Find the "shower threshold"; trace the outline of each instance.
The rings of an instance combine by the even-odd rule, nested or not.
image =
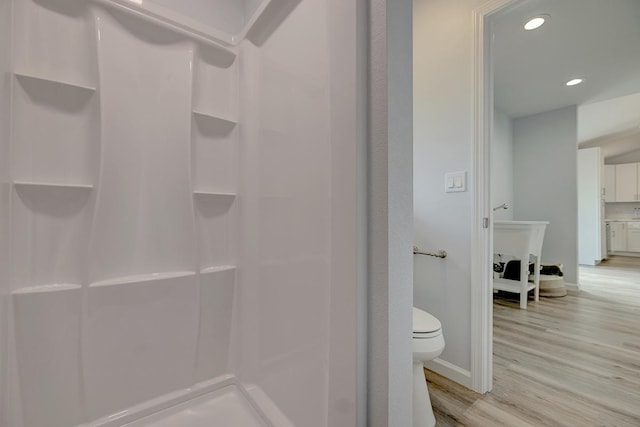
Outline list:
[[[203,427],[218,426],[251,427],[266,427],[267,425],[242,394],[235,385],[230,385],[154,414],[124,425],[123,427]]]

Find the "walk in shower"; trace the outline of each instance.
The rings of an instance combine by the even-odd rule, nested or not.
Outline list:
[[[0,0],[0,179],[0,427],[141,426],[355,426],[356,396],[356,144],[358,137],[356,78],[356,6],[339,0]]]

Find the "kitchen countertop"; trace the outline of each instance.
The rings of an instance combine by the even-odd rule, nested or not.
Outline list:
[[[605,222],[640,222],[640,218],[629,218],[627,219],[605,219]]]

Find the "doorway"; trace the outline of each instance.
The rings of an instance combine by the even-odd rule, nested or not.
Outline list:
[[[496,165],[492,165],[491,159],[498,130],[494,125],[499,120],[504,120],[504,112],[493,110],[496,105],[507,105],[514,100],[500,94],[499,81],[500,65],[496,61],[501,40],[495,32],[500,28],[504,30],[521,30],[526,18],[545,14],[550,15],[550,28],[557,32],[565,17],[570,16],[563,8],[572,9],[569,1],[560,6],[555,2],[541,1],[512,1],[494,2],[476,13],[476,111],[480,111],[480,118],[476,124],[476,178],[481,188],[475,198],[475,210],[491,217],[491,207],[505,203],[510,204],[508,200],[496,200],[487,195],[493,194],[490,178],[487,184],[487,176],[495,175]],[[513,209],[511,219],[548,220],[556,226],[548,229],[543,250],[542,260],[563,264],[566,280],[577,291],[579,283],[590,281],[582,279],[590,268],[578,267],[578,229],[571,229],[572,222],[560,218],[556,220],[543,217],[522,219],[522,215],[556,215],[558,211],[566,209],[567,217],[575,216],[574,227],[578,217],[577,184],[574,179],[573,199],[567,195],[572,190],[564,185],[570,183],[561,175],[567,171],[552,167],[554,162],[562,154],[573,155],[577,170],[577,150],[574,144],[565,154],[559,147],[548,147],[535,159],[537,166],[527,169],[515,157],[511,167],[519,169],[513,172]],[[640,86],[633,86],[638,82],[631,81],[624,84],[611,85],[613,89],[596,91],[596,84],[606,86],[605,82],[583,76],[583,83],[590,83],[577,91],[564,84],[577,76],[571,76],[565,71],[566,80],[558,81],[550,93],[543,87],[527,99],[531,101],[539,101],[537,106],[529,107],[515,103],[516,113],[506,114],[511,122],[511,135],[518,131],[531,132],[535,127],[558,128],[558,112],[562,111],[565,116],[561,121],[573,120],[577,131],[576,140],[581,142],[578,148],[603,147],[609,151],[613,145],[619,148],[630,144],[622,142],[611,143],[604,135],[588,139],[580,132],[580,106],[607,103],[614,99],[640,92]],[[474,318],[480,320],[475,328],[480,334],[474,334],[492,343],[494,304],[486,300],[484,292],[491,294],[490,278],[481,275],[473,289],[472,304],[476,308]],[[491,390],[492,354],[491,345],[472,339],[472,377],[480,387],[474,389],[481,391]],[[490,248],[482,254],[474,257],[477,272],[482,271],[482,265],[491,265],[493,228],[488,227],[488,237],[482,234],[482,225],[478,224],[476,232],[478,247]],[[518,181],[534,182],[541,179],[550,179],[556,183],[551,186],[538,185],[543,196],[523,207],[519,200],[534,199],[535,191],[530,185],[527,191],[517,191]],[[536,48],[519,46],[515,35],[507,40],[511,50],[507,54],[512,60],[517,52],[526,53],[523,63],[535,57]],[[588,13],[596,13],[598,2],[581,2],[574,17],[584,23]],[[625,12],[608,10],[608,19],[618,19],[618,26],[623,27]],[[574,91],[555,103],[550,102],[551,93],[569,89]],[[521,94],[525,91],[511,85],[518,82],[506,81],[506,95]],[[534,45],[543,41],[541,36],[532,32],[523,37],[525,41]],[[530,80],[522,73],[516,73],[523,86],[532,85]],[[560,249],[559,241],[574,245],[574,249]],[[631,150],[623,154],[631,164],[635,153]],[[552,78],[552,73],[537,73],[542,80]],[[634,7],[630,2],[620,2],[620,8]],[[551,10],[553,5],[561,7],[550,14],[542,13]],[[537,154],[531,151],[521,150],[531,158]],[[575,49],[593,55],[593,49]],[[518,179],[524,169],[531,174]],[[621,262],[627,268],[634,262]],[[511,64],[512,72],[520,64]],[[613,271],[622,266],[617,265],[608,270]],[[545,42],[547,52],[552,44]],[[565,191],[565,195],[559,194],[561,189]],[[549,132],[541,134],[549,137]],[[536,168],[540,171],[535,177]],[[627,130],[626,134],[634,132]]]

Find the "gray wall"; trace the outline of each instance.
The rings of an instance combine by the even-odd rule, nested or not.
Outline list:
[[[513,220],[514,204],[513,169],[513,156],[512,123],[511,119],[504,113],[498,110],[494,110],[494,120],[493,137],[491,145],[491,190],[492,208],[507,202],[509,208],[506,210],[502,209],[495,211],[493,215],[495,220]]]
[[[412,77],[412,31],[411,26],[412,0],[370,0],[369,136],[370,140],[369,169],[369,364],[368,425],[372,427],[411,426],[412,420],[412,288],[413,283],[411,247],[412,243]]]
[[[11,55],[11,2],[7,0],[0,0],[0,426],[7,426],[11,424],[10,420],[6,419],[8,412],[6,394],[8,380],[7,375],[7,343],[9,331],[7,309],[9,297],[9,282],[8,271],[10,267],[10,255],[8,250],[9,236],[9,216],[11,187],[10,182],[9,167],[10,151],[9,147],[10,117],[10,96],[12,80],[10,59]]]
[[[449,255],[446,260],[414,259],[414,304],[437,316],[442,322],[446,346],[441,358],[465,370],[470,368],[470,255],[472,205],[470,192],[444,194],[444,174],[451,171],[470,170],[471,162],[473,127],[471,110],[473,103],[472,77],[473,73],[473,34],[472,11],[486,4],[489,0],[414,0],[414,242],[425,249],[445,248]],[[573,213],[566,221],[550,216],[556,227],[565,222],[570,222],[568,229],[571,236],[563,240],[563,245],[568,247],[568,255],[562,257],[565,267],[573,270],[572,282],[576,283],[577,247],[577,145],[574,107],[573,142],[573,160],[561,167],[568,168],[562,173],[573,176],[571,180],[545,188],[544,192],[550,192],[549,188],[559,187]],[[516,219],[532,218],[534,212],[523,209],[521,218],[516,210],[512,211]],[[539,151],[531,156],[550,157],[556,155],[555,149],[550,152]],[[518,190],[514,190],[514,205],[516,209],[522,197],[518,198]],[[536,169],[534,173],[544,175],[544,171]],[[563,158],[568,147],[562,147]],[[555,259],[555,252],[548,255]]]
[[[616,164],[633,163],[640,162],[640,150],[637,150],[621,155],[608,158],[605,161],[606,164]],[[640,140],[639,138],[638,143],[640,147]]]
[[[472,239],[471,221],[472,205],[470,192],[444,193],[444,173],[456,171],[471,171],[472,111],[473,100],[472,79],[473,61],[472,52],[473,40],[472,11],[486,2],[479,0],[414,0],[414,238],[415,244],[426,250],[446,249],[448,256],[445,260],[428,257],[414,257],[414,305],[431,313],[441,321],[446,345],[440,358],[464,370],[470,369],[470,312],[471,254],[470,243]]]
[[[565,280],[569,283],[577,284],[577,222],[578,218],[577,201],[577,108],[573,106],[513,120],[514,164],[514,218],[518,220],[545,220],[550,222],[545,235],[542,253],[542,263],[560,263],[564,264]]]

